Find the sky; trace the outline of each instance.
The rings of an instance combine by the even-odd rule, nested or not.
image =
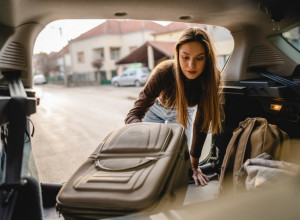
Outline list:
[[[64,46],[68,44],[68,40],[69,41],[79,36],[83,33],[97,26],[106,21],[101,19],[96,20],[86,19],[71,19],[67,20],[61,20],[55,21],[47,25],[41,32],[37,38],[35,44],[33,53],[36,54],[44,52],[48,54],[52,52],[57,52],[61,50]],[[161,22],[157,21],[157,23],[164,25],[168,24],[170,22]]]
[[[83,33],[97,26],[106,20],[94,20],[86,19],[76,20],[61,20],[55,21],[47,25],[41,32],[37,38],[35,43],[34,50],[34,54],[45,52],[43,53],[57,52],[63,48],[64,46],[68,44],[68,41],[77,37]]]

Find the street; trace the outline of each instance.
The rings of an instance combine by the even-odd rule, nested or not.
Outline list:
[[[47,84],[48,85],[36,86],[37,94],[40,98],[40,103],[37,109],[37,113],[30,116],[34,126],[34,135],[32,138],[32,148],[41,182],[56,183],[64,183],[88,157],[96,148],[99,144],[110,132],[124,124],[124,120],[126,115],[132,106],[142,87],[114,87],[109,85],[73,87],[66,88],[62,86]],[[211,181],[211,183],[204,188],[190,184],[185,196],[185,204],[212,199],[215,197],[218,181]],[[48,220],[61,219],[56,212],[54,208],[43,209],[43,218]],[[209,151],[210,147],[209,140],[203,149],[201,157],[205,158]]]
[[[37,109],[37,113],[30,116],[34,126],[34,135],[32,138],[32,148],[39,174],[40,182],[46,182],[61,183],[67,181],[70,176],[88,157],[96,148],[106,135],[115,129],[123,125],[125,117],[139,93],[142,87],[121,87],[117,88],[109,85],[73,87],[66,88],[62,86],[48,84],[35,87],[38,96],[40,96],[40,103]]]
[[[72,87],[66,88],[60,85],[45,84],[47,85],[36,86],[37,96],[40,97],[40,103],[37,108],[37,113],[30,116],[34,126],[34,135],[32,138],[32,148],[41,182],[62,183],[67,181],[74,172],[88,157],[96,148],[100,143],[110,132],[123,125],[125,117],[132,106],[142,87],[114,87],[110,85]],[[208,154],[210,149],[210,137],[204,146],[200,160],[205,158]]]

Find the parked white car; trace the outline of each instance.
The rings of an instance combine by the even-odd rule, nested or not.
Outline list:
[[[138,87],[144,85],[147,81],[150,75],[150,69],[147,67],[141,67],[143,68],[129,69],[123,71],[121,75],[113,77],[112,80],[112,84],[117,87],[120,86],[134,86]]]
[[[33,81],[35,85],[42,84],[46,84],[47,82],[47,80],[45,76],[41,74],[37,74],[39,75],[34,75],[33,80]]]

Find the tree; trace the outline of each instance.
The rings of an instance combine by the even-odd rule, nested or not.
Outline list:
[[[102,68],[103,64],[103,62],[102,58],[99,58],[92,61],[92,66],[98,70],[98,71]]]
[[[48,77],[50,72],[53,71],[58,71],[59,67],[60,66],[57,66],[55,58],[52,53],[49,55],[45,53],[34,54],[33,66],[35,70],[36,73],[42,74]]]
[[[103,60],[102,58],[98,58],[92,61],[92,66],[96,69],[95,74],[96,81],[99,83],[101,82],[100,71],[101,67],[102,69],[103,64]]]

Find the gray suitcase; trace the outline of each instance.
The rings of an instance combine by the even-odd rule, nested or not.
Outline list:
[[[176,124],[164,124],[144,122],[126,125],[110,133],[87,160],[78,169],[61,189],[57,197],[57,210],[67,219],[94,219],[105,218],[128,215],[143,211],[154,212],[168,207],[172,207],[182,205],[189,180],[190,162],[186,138],[183,126]]]

